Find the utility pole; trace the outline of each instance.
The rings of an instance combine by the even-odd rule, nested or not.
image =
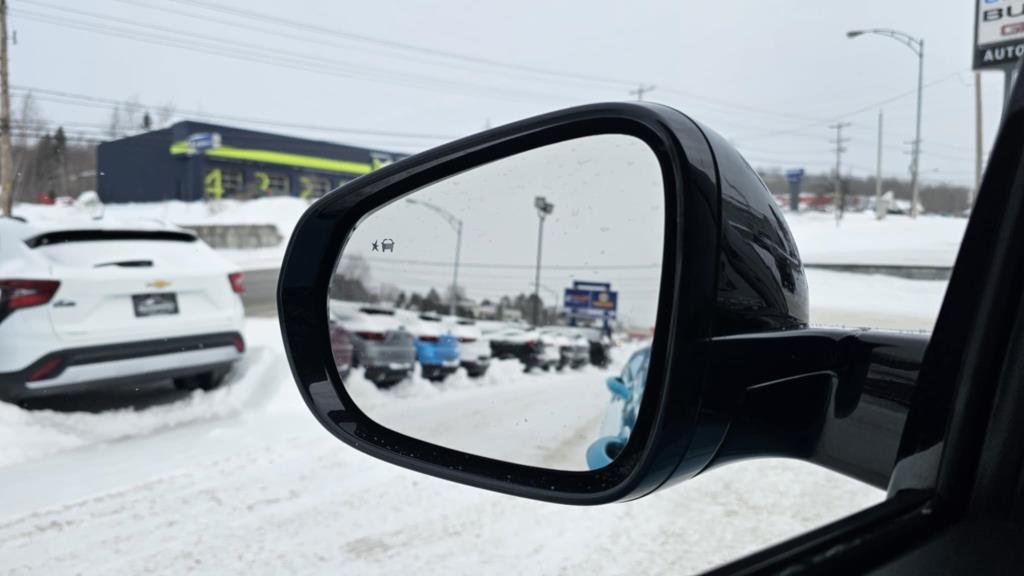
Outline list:
[[[13,205],[13,158],[10,132],[11,128],[8,73],[7,5],[7,0],[0,0],[0,215],[11,216]]]
[[[880,108],[878,116],[878,133],[877,142],[876,165],[875,194],[875,209],[877,219],[882,219],[885,215],[882,205],[882,168],[883,146],[883,112]]]
[[[975,195],[980,188],[982,176],[983,164],[983,137],[982,114],[982,98],[981,77],[979,72],[975,72],[975,121],[976,125],[975,144],[975,185],[973,189],[968,191],[967,200],[967,209],[973,208],[974,199]]]
[[[637,97],[637,101],[643,101],[645,93],[652,91],[657,87],[652,84],[639,84],[637,88],[629,91],[629,95],[634,95]]]
[[[847,150],[843,144],[849,140],[842,137],[842,129],[849,126],[850,122],[839,122],[828,127],[836,131],[836,139],[831,141],[835,144],[836,161],[835,168],[834,199],[834,208],[837,227],[842,217],[842,213],[841,168],[841,154]]]
[[[535,197],[534,205],[537,211],[539,221],[537,251],[534,289],[533,316],[532,320],[535,327],[539,325],[540,317],[540,299],[539,294],[543,236],[543,227],[546,217],[552,213],[554,208],[554,204],[549,202],[542,196]]]

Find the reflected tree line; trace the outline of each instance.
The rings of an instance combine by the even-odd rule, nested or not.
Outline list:
[[[447,315],[450,311],[452,291],[450,286],[440,290],[432,287],[424,292],[402,289],[394,284],[384,283],[373,284],[371,280],[370,265],[363,256],[353,255],[344,258],[332,280],[329,292],[331,298],[343,300],[381,304],[389,304],[399,308]],[[463,287],[458,287],[456,315],[467,318],[530,321],[536,304],[540,310],[540,325],[555,324],[559,316],[556,308],[545,303],[543,299],[532,294],[523,293],[503,295],[495,298],[484,298],[479,301],[468,298]]]

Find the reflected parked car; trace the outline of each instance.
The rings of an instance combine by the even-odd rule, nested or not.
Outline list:
[[[540,333],[535,330],[526,330],[518,328],[508,328],[493,333],[490,337],[490,346],[493,357],[501,359],[517,359],[524,365],[524,371],[529,371],[537,366],[547,371],[558,365],[560,358],[559,351],[550,338],[545,342]]]
[[[334,315],[331,315],[329,322],[330,337],[332,352],[338,372],[343,378],[348,376],[351,370],[352,366],[354,351],[354,346],[350,334],[341,324]]]
[[[444,323],[439,315],[432,313],[424,313],[418,316],[417,321],[410,324],[409,329],[415,337],[416,360],[420,362],[422,377],[432,381],[440,381],[457,370],[460,365],[460,356],[458,339]]]
[[[483,338],[483,335],[475,320],[466,318],[458,318],[449,316],[445,318],[453,335],[458,339],[460,365],[465,369],[469,377],[476,378],[484,375],[490,365],[491,353],[489,342]]]
[[[585,337],[570,327],[555,326],[542,328],[539,332],[545,344],[555,346],[559,352],[559,360],[556,368],[560,370],[567,366],[577,370],[590,363],[590,345]]]
[[[611,394],[611,399],[599,433],[599,438],[588,447],[586,457],[588,467],[593,470],[607,466],[616,458],[628,441],[634,425],[643,394],[651,350],[649,346],[641,349],[631,355],[619,376],[607,377],[606,384]]]
[[[366,305],[353,310],[332,303],[331,310],[332,321],[344,328],[352,342],[353,350],[351,367],[363,367],[365,377],[381,388],[389,387],[411,375],[414,368],[417,354],[414,336],[404,329],[400,323],[394,316],[394,309]]]

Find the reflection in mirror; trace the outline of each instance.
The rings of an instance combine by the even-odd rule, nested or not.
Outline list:
[[[345,244],[330,290],[329,307],[332,351],[347,391],[367,416],[396,432],[467,453],[533,466],[564,470],[597,469],[612,462],[630,437],[643,393],[659,294],[664,227],[664,194],[659,161],[646,143],[629,135],[605,134],[551,144],[477,167],[414,191],[365,217]]]

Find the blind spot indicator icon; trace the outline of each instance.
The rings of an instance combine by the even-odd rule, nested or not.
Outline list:
[[[394,239],[386,238],[381,241],[381,252],[393,252],[395,243],[393,240]]]

